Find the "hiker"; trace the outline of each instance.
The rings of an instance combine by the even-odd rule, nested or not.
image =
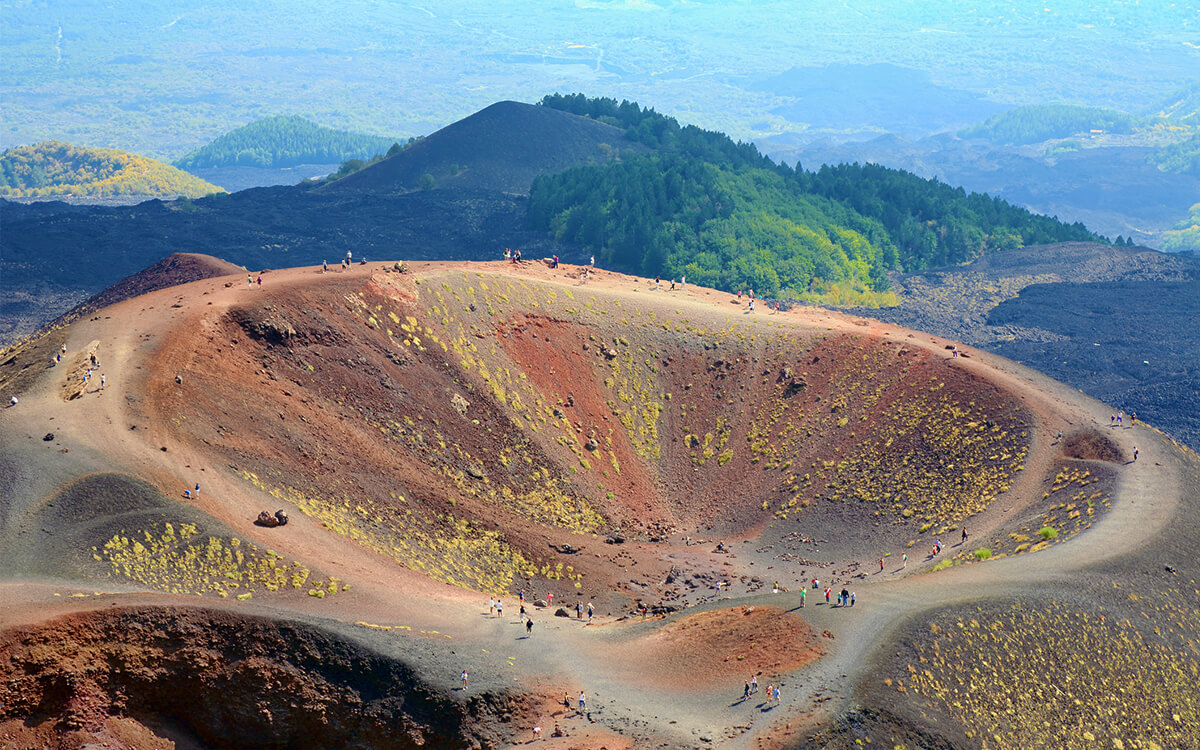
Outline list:
[[[800,606],[802,609],[805,605],[806,597],[806,591],[803,587],[799,590],[800,598]]]
[[[586,701],[585,694],[582,690],[578,699],[578,711],[583,714],[586,710]]]
[[[322,273],[326,273],[328,269],[328,267],[327,260],[323,259],[322,266]]]
[[[465,670],[463,670],[460,677],[461,681],[461,690],[467,690],[468,684],[468,672]]]
[[[199,497],[200,493],[200,485],[197,483],[194,488],[194,497]]]
[[[532,619],[527,618],[525,623],[527,635],[531,635],[532,625]]]
[[[737,300],[740,304],[740,302],[742,295],[742,291],[739,289],[737,292]]]
[[[346,257],[346,265],[349,266],[352,264],[352,254],[351,250],[347,250]]]
[[[16,397],[15,395],[11,397],[10,402],[10,406],[16,406],[19,402],[17,396]]]
[[[778,705],[780,702],[780,686],[776,685],[774,688],[772,698],[775,705]]]
[[[843,588],[840,593],[842,607],[843,606],[847,605],[849,600],[849,591],[845,588]]]
[[[682,290],[686,285],[686,275],[681,275],[680,282],[680,289]]]
[[[494,615],[495,611],[495,600],[491,597],[489,597],[489,615]]]
[[[880,564],[879,562],[880,568],[879,572],[882,573],[884,572],[885,562],[884,558],[880,558]]]
[[[595,259],[594,255],[591,255],[589,261],[589,268],[594,268],[595,264]]]
[[[253,276],[248,274],[247,279],[248,289],[253,289]]]
[[[1133,461],[1137,462],[1136,461],[1138,457],[1139,453],[1138,448],[1134,446],[1133,453]]]
[[[756,675],[752,675],[750,682],[751,686],[751,693],[757,693],[758,685]]]
[[[583,605],[581,601],[577,601],[576,608],[577,615],[577,619],[583,619]]]
[[[500,600],[496,600],[496,613],[497,617],[503,617],[502,604]]]
[[[766,692],[766,698],[765,705],[771,705],[772,698],[774,690],[774,684],[772,683],[767,686]]]
[[[1137,414],[1138,413],[1135,412],[1131,413],[1131,426],[1136,426],[1137,422]]]
[[[856,600],[856,596],[855,592],[851,592],[850,595],[850,606],[854,606]]]
[[[751,297],[749,301],[749,309],[751,312],[754,311],[754,299]]]
[[[594,614],[594,607],[591,601],[587,604],[587,608],[588,622],[592,621]]]
[[[961,539],[961,543],[966,543],[968,540],[968,533],[965,527],[962,530]]]
[[[818,578],[813,578],[812,581],[812,588],[815,590],[819,588]]]
[[[504,257],[505,261],[511,261],[511,251],[509,248],[505,248],[504,253]]]
[[[258,285],[260,289],[262,285],[262,279],[261,275],[257,277],[256,281],[257,285]]]
[[[748,679],[744,684],[744,690],[742,699],[743,701],[748,699],[750,694],[750,685]]]
[[[905,552],[902,556],[902,569],[905,569],[907,564],[908,556]]]
[[[551,269],[557,269],[559,265],[559,256],[555,255],[552,258],[552,262]]]
[[[519,263],[521,259],[521,252],[519,248],[514,250],[514,263]]]
[[[658,290],[660,289],[660,284],[661,280],[660,276],[656,275],[655,282],[655,289]]]
[[[826,604],[829,604],[832,591],[832,587],[826,587],[824,592]]]
[[[674,276],[671,281],[671,284],[670,291],[675,291],[676,289],[676,282]]]
[[[101,378],[100,385],[101,388],[104,388],[106,384],[106,376],[103,374],[101,374]]]

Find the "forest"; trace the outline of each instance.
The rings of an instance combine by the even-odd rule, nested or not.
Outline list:
[[[959,131],[958,135],[963,138],[981,138],[994,144],[1015,146],[1031,144],[1097,130],[1107,133],[1126,134],[1133,133],[1142,123],[1142,118],[1109,109],[1060,104],[1020,106],[993,116],[983,122]]]
[[[1154,159],[1159,168],[1165,171],[1187,174],[1200,178],[1200,133],[1196,133],[1188,139],[1162,148],[1155,153]]]
[[[839,304],[886,304],[887,270],[913,270],[968,262],[986,253],[1040,243],[1073,240],[1105,241],[1079,224],[1068,225],[992,198],[899,170],[873,165],[841,165],[810,172],[772,163],[751,144],[736,143],[723,134],[678,125],[675,120],[629,102],[555,94],[540,103],[624,127],[627,137],[658,149],[649,155],[628,155],[610,164],[585,166],[538,178],[530,189],[530,226],[589,249],[609,268],[648,275],[685,276],[697,283],[729,290],[754,288],[760,295],[785,298],[817,298]]]
[[[234,166],[285,167],[307,164],[326,164],[341,163],[353,159],[366,159],[386,152],[394,143],[394,139],[348,132],[318,125],[301,117],[281,115],[255,121],[224,134],[175,162],[175,166],[184,169],[195,169]]]
[[[36,145],[11,148],[0,155],[0,196],[11,197],[85,196],[92,197],[106,197],[134,195],[199,197],[223,191],[219,187],[156,160],[114,149],[79,147],[57,141],[47,141]]]

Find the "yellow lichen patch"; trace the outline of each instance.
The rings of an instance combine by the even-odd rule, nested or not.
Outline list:
[[[325,586],[323,582],[310,582],[310,571],[298,562],[287,563],[279,554],[234,537],[228,538],[200,535],[194,524],[181,523],[177,526],[169,522],[160,527],[156,526],[134,532],[116,534],[101,547],[93,548],[93,558],[98,562],[107,564],[111,575],[122,577],[153,589],[179,594],[228,596],[236,593],[238,600],[247,600],[253,592],[273,592],[310,585]],[[338,579],[331,578],[329,584],[331,594]]]
[[[1194,747],[1200,732],[1200,668],[1194,651],[1178,650],[1157,636],[1148,636],[1128,622],[1078,610],[1064,604],[1020,604],[986,617],[982,613],[951,619],[947,626],[914,645],[916,663],[896,682],[940,706],[978,737],[984,750],[1015,750],[1035,745],[1069,750],[1101,747],[1170,748]]]
[[[547,579],[580,581],[582,575],[537,562],[506,542],[502,533],[478,529],[466,520],[449,517],[434,521],[409,512],[399,513],[392,509],[378,507],[370,500],[315,496],[290,487],[268,485],[251,472],[243,472],[242,476],[273,496],[291,502],[330,531],[346,537],[374,551],[444,583],[494,593],[507,593],[518,577],[528,578],[539,575]],[[322,599],[326,594],[315,587],[309,595]]]

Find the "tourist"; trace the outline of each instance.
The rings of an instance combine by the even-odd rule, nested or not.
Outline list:
[[[465,670],[463,670],[460,677],[461,681],[461,690],[467,690],[468,684],[468,672]]]

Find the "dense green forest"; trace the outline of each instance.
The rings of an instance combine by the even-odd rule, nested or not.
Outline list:
[[[48,141],[39,144],[12,148],[0,155],[0,197],[35,197],[62,196],[108,197],[130,195],[199,197],[223,191],[218,187],[166,164],[141,156],[113,149],[79,147],[57,141]]]
[[[843,165],[810,172],[772,163],[751,145],[736,143],[722,134],[687,126],[633,103],[569,94],[544,97],[542,104],[625,127],[627,137],[658,149],[650,155],[629,156],[605,165],[585,166],[535,180],[530,192],[530,225],[595,252],[607,267],[649,275],[688,276],[689,280],[723,289],[752,288],[763,295],[860,303],[886,302],[887,269],[914,270],[969,261],[984,253],[1039,243],[1072,240],[1102,240],[1079,224],[1067,225],[984,195],[973,194],[899,170],[872,165]]]
[[[1200,133],[1196,133],[1190,138],[1181,142],[1164,147],[1155,153],[1154,159],[1158,166],[1165,171],[1188,174],[1200,178]]]
[[[175,165],[184,169],[236,166],[287,167],[302,164],[327,164],[344,162],[353,159],[364,159],[386,152],[394,143],[393,139],[347,132],[318,125],[298,116],[275,116],[250,123],[227,133],[178,160]]]
[[[1142,123],[1141,118],[1108,109],[1059,104],[1021,106],[991,117],[979,124],[966,128],[959,132],[959,136],[965,138],[981,138],[998,145],[1024,145],[1096,130],[1121,134],[1133,133]]]

